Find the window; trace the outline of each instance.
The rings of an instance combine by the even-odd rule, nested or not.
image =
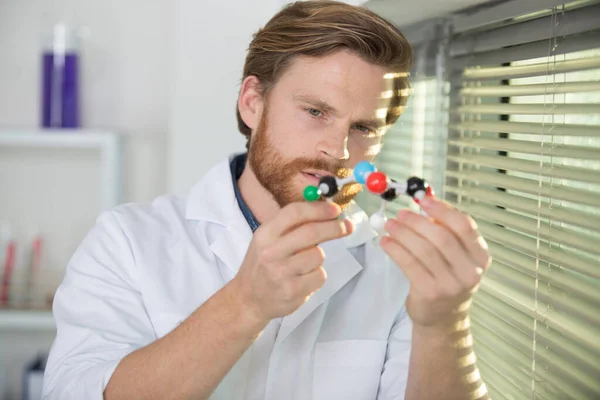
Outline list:
[[[600,40],[600,3],[579,1],[520,16],[459,30],[450,47],[451,102],[445,190],[446,199],[475,218],[490,247],[494,261],[475,297],[471,318],[479,369],[492,398],[592,399],[600,394],[600,228]]]
[[[374,163],[378,169],[393,179],[404,181],[411,176],[425,177],[430,180],[434,173],[436,154],[436,149],[432,144],[435,133],[435,121],[425,121],[426,116],[434,113],[435,101],[435,94],[438,89],[436,79],[430,78],[412,84],[412,94],[402,115],[396,123],[390,127],[384,138],[384,147]],[[416,205],[408,196],[400,196],[397,200],[386,205],[387,214],[394,215],[399,209],[408,207],[417,210]],[[363,201],[363,205],[368,212],[376,212],[380,208],[382,203],[380,198],[366,191],[361,194]]]
[[[391,178],[403,182],[411,176],[425,178],[437,193],[441,193],[443,186],[443,177],[446,146],[444,133],[447,125],[447,85],[437,77],[444,66],[438,57],[443,50],[444,44],[432,37],[440,35],[443,28],[435,21],[431,27],[431,38],[414,46],[414,68],[411,72],[411,93],[404,111],[400,117],[385,135],[383,149],[374,162],[375,166]],[[381,199],[365,190],[356,198],[363,209],[370,214],[378,211],[382,205]],[[394,216],[400,208],[410,208],[417,212],[418,206],[407,196],[400,196],[396,201],[385,204],[387,215]]]

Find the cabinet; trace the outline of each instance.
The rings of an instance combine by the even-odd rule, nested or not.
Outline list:
[[[0,219],[10,222],[17,244],[17,260],[13,277],[17,285],[20,278],[27,274],[27,256],[31,226],[35,225],[44,240],[38,290],[52,291],[60,281],[66,264],[71,254],[102,211],[123,202],[123,138],[115,132],[98,130],[42,130],[0,129]],[[48,301],[46,305],[33,310],[20,303],[17,294],[8,308],[0,309],[0,400],[21,399],[22,376],[26,366],[36,355],[48,352],[55,334],[55,327]],[[0,264],[0,277],[4,266]]]

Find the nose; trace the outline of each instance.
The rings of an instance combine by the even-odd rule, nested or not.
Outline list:
[[[318,143],[317,150],[328,158],[333,158],[337,160],[345,160],[349,159],[348,144],[348,133],[341,134],[339,130],[336,131],[327,132],[321,139]]]

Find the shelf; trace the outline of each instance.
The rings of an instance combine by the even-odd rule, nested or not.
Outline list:
[[[117,205],[123,201],[122,192],[123,178],[122,174],[123,158],[123,141],[121,136],[111,131],[80,129],[38,129],[0,128],[0,147],[21,148],[90,149],[97,149],[100,153],[100,165],[102,176],[102,208],[107,209]]]
[[[3,331],[54,331],[55,327],[53,316],[51,311],[37,310],[0,310],[0,332]]]
[[[8,129],[4,128],[0,130],[0,146],[21,147],[38,147],[61,148],[107,148],[119,146],[120,136],[110,131],[91,130],[41,129],[37,130],[19,129]]]

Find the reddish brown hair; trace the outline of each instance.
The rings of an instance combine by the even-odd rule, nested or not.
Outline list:
[[[256,32],[250,44],[244,67],[242,80],[251,75],[256,76],[260,82],[263,95],[269,91],[297,55],[322,57],[344,49],[350,50],[366,61],[378,66],[382,66],[398,76],[394,78],[394,89],[386,120],[387,125],[394,123],[401,113],[402,106],[406,104],[409,82],[406,73],[410,70],[412,62],[412,49],[405,37],[394,25],[365,7],[353,6],[335,1],[301,1],[290,4],[277,13],[263,28]],[[249,138],[252,130],[245,124],[237,110],[238,125],[240,132]]]

